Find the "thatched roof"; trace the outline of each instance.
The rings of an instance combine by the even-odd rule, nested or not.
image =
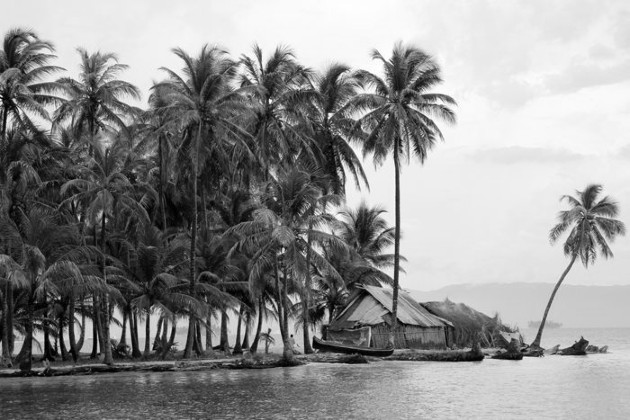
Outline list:
[[[376,325],[384,323],[391,324],[393,289],[371,286],[363,286],[354,295],[350,297],[349,302],[345,308],[330,325],[330,329],[344,329],[367,325]],[[404,291],[400,290],[398,303],[397,318],[401,324],[431,328],[453,326],[448,321],[432,314]]]

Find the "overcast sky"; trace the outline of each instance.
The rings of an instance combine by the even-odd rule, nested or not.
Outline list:
[[[145,102],[151,82],[162,77],[158,67],[181,68],[170,48],[180,47],[195,55],[204,43],[223,45],[236,57],[249,52],[255,41],[267,52],[279,44],[291,45],[302,63],[318,71],[333,61],[378,72],[380,67],[368,57],[373,47],[388,57],[396,41],[416,45],[435,56],[442,68],[445,82],[435,90],[453,96],[458,102],[458,125],[443,128],[447,140],[432,152],[424,166],[414,161],[402,171],[402,253],[409,259],[401,283],[404,288],[427,290],[450,284],[494,282],[555,282],[567,263],[560,245],[550,246],[546,236],[562,206],[558,197],[597,182],[621,204],[621,219],[629,224],[630,200],[630,1],[417,1],[322,0],[316,1],[154,1],[22,1],[4,0],[0,20],[2,34],[14,26],[29,27],[57,45],[58,62],[75,78],[79,62],[75,47],[118,53],[121,62],[132,66],[122,77],[143,89]],[[622,238],[612,245],[616,258],[611,261],[599,260],[591,269],[575,266],[567,281],[573,284],[630,284],[630,238]],[[387,207],[393,222],[394,202],[393,164],[375,170],[370,160],[365,160],[372,191],[349,192],[349,203],[357,203],[362,199]]]

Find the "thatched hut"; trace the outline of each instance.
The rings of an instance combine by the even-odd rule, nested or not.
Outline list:
[[[384,348],[388,343],[390,328],[392,324],[392,289],[372,286],[363,286],[350,297],[346,306],[326,329],[326,339],[344,343],[369,347]],[[394,337],[395,348],[411,348],[416,349],[439,348],[446,348],[452,346],[448,337],[452,337],[453,325],[448,321],[432,314],[405,292],[400,290],[397,315],[397,331]]]
[[[512,338],[520,338],[518,331],[503,324],[497,315],[494,317],[490,317],[462,303],[455,303],[447,299],[440,302],[427,302],[422,304],[429,312],[439,317],[450,321],[454,327],[452,342],[456,347],[468,347],[472,346],[473,342],[478,341],[483,347],[503,347],[507,346]]]

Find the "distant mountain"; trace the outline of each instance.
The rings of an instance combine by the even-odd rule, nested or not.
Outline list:
[[[510,325],[527,328],[529,321],[540,321],[554,284],[548,283],[489,283],[485,284],[467,284],[453,285],[432,291],[408,290],[416,300],[422,302],[443,300],[447,298],[455,302],[462,302],[490,316],[498,312],[503,322]],[[557,294],[547,319],[560,323],[565,327],[602,328],[607,327],[630,327],[630,285],[610,286],[582,286],[563,284]]]

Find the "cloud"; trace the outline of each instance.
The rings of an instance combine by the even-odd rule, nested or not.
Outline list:
[[[500,164],[533,163],[536,164],[562,163],[578,161],[584,159],[585,155],[580,154],[564,149],[552,149],[531,147],[514,146],[495,148],[475,151],[467,155],[478,161]]]
[[[612,65],[604,66],[596,64],[579,64],[567,68],[564,72],[548,77],[545,82],[549,94],[557,94],[572,93],[584,88],[614,84],[624,82],[630,80],[630,57],[623,61]]]

